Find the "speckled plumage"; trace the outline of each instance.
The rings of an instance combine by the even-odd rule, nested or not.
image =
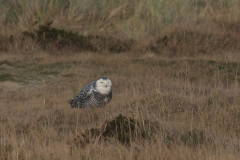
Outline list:
[[[101,77],[95,81],[90,83],[83,87],[84,88],[80,91],[79,95],[69,100],[69,104],[70,103],[72,108],[76,108],[95,107],[103,107],[112,100],[111,80],[105,77]],[[105,92],[105,87],[108,90],[106,91]],[[104,93],[101,93],[101,91],[103,92],[104,90]],[[100,88],[101,87],[103,88]]]

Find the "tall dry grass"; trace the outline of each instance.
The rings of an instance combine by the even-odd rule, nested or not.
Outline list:
[[[239,159],[239,115],[239,48],[239,4],[237,0],[221,1],[206,1],[202,0],[190,1],[184,0],[174,1],[157,0],[143,1],[90,1],[61,0],[27,1],[17,0],[0,2],[0,128],[0,159],[7,159],[224,159]],[[85,109],[71,109],[66,100],[78,94],[83,86],[101,76],[106,76],[113,80],[113,98],[110,104],[103,108]],[[100,36],[89,43],[97,50],[81,50],[76,46],[58,47],[61,37],[54,39],[43,45],[35,39],[23,37],[22,32],[29,34],[36,34],[40,25],[45,25],[53,20],[51,27],[79,32],[79,36]],[[141,124],[134,131],[130,124],[130,130],[120,130],[124,134],[129,135],[130,142],[124,144],[113,130],[111,136],[99,135],[95,133],[88,135],[88,131],[96,131],[120,114],[133,119]],[[112,52],[111,48],[124,47],[127,41],[132,43],[127,50],[116,50],[120,52]],[[149,136],[141,135],[143,129]],[[150,127],[157,126],[153,132]],[[85,140],[83,135],[87,136]]]
[[[1,1],[0,8],[1,15],[0,20],[1,26],[1,33],[5,33],[9,26],[22,31],[32,28],[34,22],[44,23],[48,21],[54,20],[54,25],[58,27],[63,27],[70,28],[84,34],[118,33],[123,34],[128,37],[135,38],[150,36],[153,36],[162,32],[164,28],[172,25],[188,23],[201,26],[204,25],[209,25],[217,21],[221,26],[228,27],[223,23],[230,22],[230,23],[239,21],[239,2],[236,0],[221,1],[223,0],[212,1],[198,0],[193,1],[181,0],[173,0],[169,1],[163,0],[152,0],[146,1],[142,0],[106,1],[87,1],[83,0],[79,1],[73,0],[62,0],[58,1],[54,0],[26,0],[28,1],[18,0],[16,1]],[[237,27],[234,23],[232,27]]]

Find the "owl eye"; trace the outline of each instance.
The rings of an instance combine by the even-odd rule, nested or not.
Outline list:
[[[99,82],[102,83],[104,82]]]

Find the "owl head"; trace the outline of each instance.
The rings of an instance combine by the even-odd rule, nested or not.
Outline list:
[[[109,92],[111,92],[112,83],[110,79],[105,77],[102,77],[96,80],[96,91],[101,93],[102,94],[109,94]]]

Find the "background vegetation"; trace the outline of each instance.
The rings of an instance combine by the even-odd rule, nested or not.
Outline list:
[[[239,159],[240,154],[239,127],[240,115],[239,82],[240,18],[240,2],[236,0],[217,0],[213,1],[203,0],[111,0],[96,1],[92,0],[1,0],[0,6],[0,159],[131,159]],[[67,101],[78,93],[83,86],[101,76],[106,76],[113,80],[113,99],[110,104],[103,108],[83,109],[71,109]]]

